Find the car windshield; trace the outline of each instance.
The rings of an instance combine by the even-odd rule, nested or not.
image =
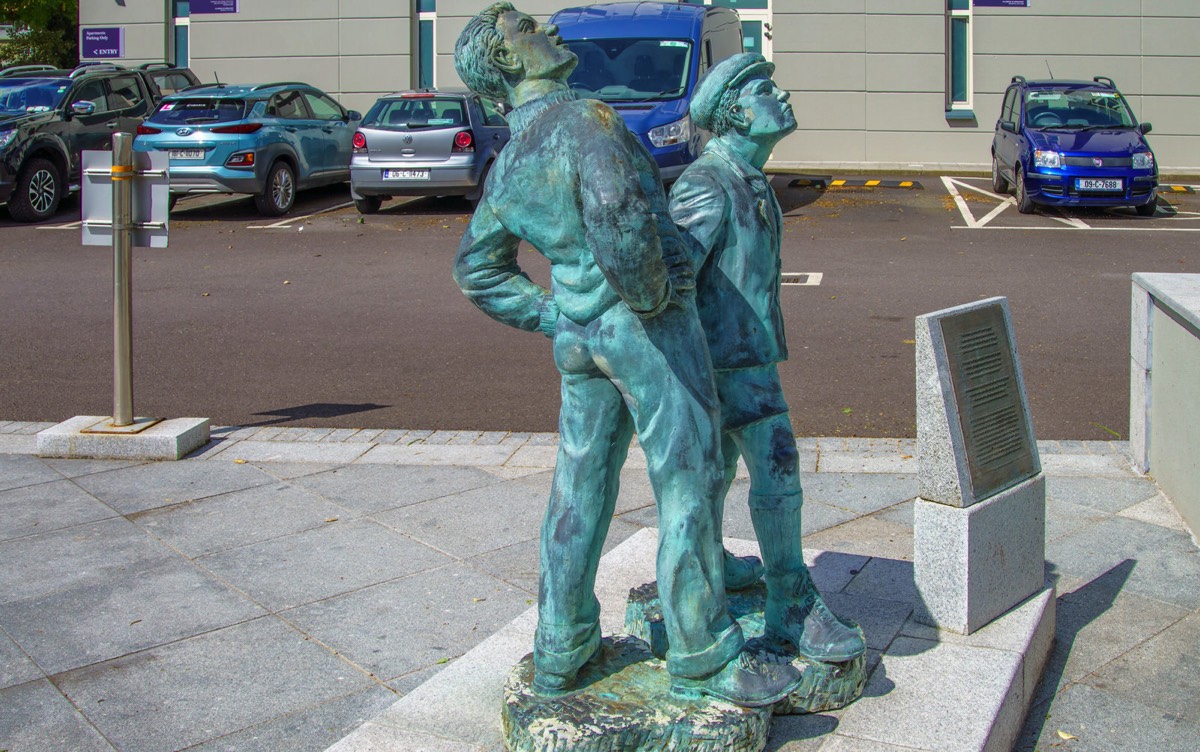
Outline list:
[[[585,95],[609,102],[667,100],[680,98],[685,93],[690,67],[692,44],[685,40],[673,40],[626,38],[609,39],[567,40],[566,44],[579,57],[579,62],[568,81],[569,85]]]
[[[396,99],[384,99],[377,102],[365,116],[362,125],[375,128],[414,129],[427,129],[457,127],[467,123],[464,100],[458,97],[442,97],[422,94],[406,96]]]
[[[212,98],[188,98],[163,101],[150,119],[151,122],[167,125],[185,125],[227,122],[243,119],[245,111],[245,101],[238,99]]]
[[[1090,129],[1134,127],[1136,121],[1124,98],[1116,91],[1069,88],[1056,89],[1038,89],[1029,91],[1025,98],[1025,125],[1036,128]]]
[[[45,112],[57,108],[61,103],[69,87],[69,83],[61,80],[51,80],[9,79],[0,81],[0,111],[6,114],[40,112]]]

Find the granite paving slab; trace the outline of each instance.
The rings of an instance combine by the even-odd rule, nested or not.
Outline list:
[[[197,557],[285,536],[356,517],[355,512],[288,483],[274,483],[222,494],[133,514],[128,517],[152,534],[190,557]]]
[[[196,559],[201,565],[232,584],[258,602],[276,611],[294,607],[439,566],[451,560],[448,556],[372,521],[360,519],[333,523],[284,537],[220,552]]]
[[[0,492],[0,540],[4,540],[64,528],[118,516],[115,511],[81,489],[69,479],[24,486]]]
[[[911,559],[913,547],[913,531],[911,526],[889,521],[876,516],[856,517],[845,523],[815,533],[805,537],[804,543],[806,547],[894,559]]]
[[[44,673],[39,668],[30,658],[7,634],[0,632],[0,689],[20,684],[44,677]]]
[[[440,467],[353,464],[294,479],[294,483],[343,506],[368,514],[392,509],[464,491],[492,485],[498,482],[495,476],[475,468],[450,466]]]
[[[1097,688],[1129,697],[1177,718],[1200,718],[1200,614],[1193,613],[1169,626],[1119,657],[1082,681]],[[1200,735],[1195,740],[1200,746]]]
[[[853,511],[859,514],[867,514],[917,497],[917,474],[821,472],[801,475],[805,501],[820,501],[830,505]]]
[[[113,658],[261,616],[265,610],[231,590],[189,562],[176,557],[133,571],[114,573],[102,579],[84,582],[46,595],[0,604],[0,625],[43,670],[51,675]]]
[[[80,477],[76,481],[81,487],[123,514],[128,514],[275,482],[275,478],[248,464],[238,464],[231,462],[181,462],[177,461],[145,464]]]
[[[62,476],[51,467],[47,466],[41,459],[23,454],[0,454],[0,490],[5,490],[54,481],[61,480]]]
[[[538,536],[546,504],[546,493],[535,483],[525,483],[523,478],[445,496],[374,515],[379,522],[456,557],[466,558]]]
[[[145,533],[141,528],[123,518],[115,518],[0,542],[0,567],[5,574],[0,579],[0,603],[44,595],[63,589],[84,586],[172,559],[177,555]]]
[[[55,676],[56,685],[118,748],[157,752],[177,750],[211,740],[269,720],[371,686],[373,680],[314,641],[273,618],[266,617]],[[269,683],[260,679],[269,674]]]
[[[284,612],[282,616],[383,681],[387,681],[419,669],[446,663],[471,649],[483,635],[490,635],[528,607],[529,594],[459,561],[412,577],[402,578]]]
[[[1200,588],[1178,586],[1184,582],[1193,583],[1200,582],[1200,552],[1186,533],[1122,517],[1110,517],[1047,544],[1046,558],[1062,572],[1087,581],[1096,578],[1125,561],[1135,563],[1124,586],[1130,591],[1189,609],[1200,609]]]
[[[137,460],[106,460],[84,459],[40,458],[44,464],[54,469],[66,478],[76,478],[96,473],[136,466],[147,463]]]
[[[1074,750],[1090,752],[1196,752],[1196,740],[1200,738],[1200,727],[1195,722],[1165,716],[1161,711],[1123,695],[1084,684],[1072,684],[1056,697],[1048,714],[1044,706],[1035,707],[1031,713],[1036,713],[1040,723],[1027,723],[1016,745],[1017,750],[1034,750],[1052,752]],[[1059,732],[1074,738],[1064,739]]]
[[[398,694],[386,687],[375,686],[292,712],[191,748],[187,752],[306,752],[320,752],[395,702]]]
[[[64,696],[47,680],[41,679],[0,690],[0,732],[0,744],[14,752],[116,752],[114,748]]]
[[[1145,478],[1109,478],[1065,477],[1047,476],[1047,499],[1056,499],[1092,508],[1107,513],[1114,513],[1155,496],[1160,492],[1153,482]]]

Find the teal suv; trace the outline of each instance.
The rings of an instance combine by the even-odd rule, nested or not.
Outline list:
[[[281,216],[292,209],[298,189],[348,181],[352,142],[361,114],[344,108],[326,93],[304,83],[289,82],[258,85],[206,85],[189,88],[164,98],[150,117],[138,127],[133,149],[144,152],[167,152],[170,160],[170,189],[172,202],[181,195],[212,193],[252,194],[259,212],[268,216]]]

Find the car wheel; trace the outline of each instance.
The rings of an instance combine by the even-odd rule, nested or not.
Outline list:
[[[40,222],[49,219],[56,213],[62,198],[62,185],[57,168],[49,161],[40,157],[31,160],[20,170],[14,191],[8,203],[9,212],[13,219],[20,222]]]
[[[382,205],[383,198],[379,196],[367,196],[360,199],[358,198],[354,199],[354,204],[356,209],[359,213],[364,215],[377,213]]]
[[[281,216],[290,211],[294,204],[296,189],[295,179],[293,170],[286,162],[277,161],[272,166],[268,173],[266,184],[263,192],[255,196],[255,202],[259,212],[266,216]]]
[[[1009,182],[1001,175],[1000,167],[997,156],[993,155],[991,171],[992,186],[994,191],[999,194],[1006,194],[1009,190]]]
[[[1135,208],[1137,215],[1144,217],[1150,217],[1154,216],[1157,210],[1157,197],[1155,199],[1146,204],[1138,205]]]
[[[1017,208],[1020,213],[1027,214],[1033,213],[1034,209],[1034,204],[1028,193],[1026,185],[1024,172],[1023,168],[1018,167],[1016,171],[1016,178],[1015,195]]]

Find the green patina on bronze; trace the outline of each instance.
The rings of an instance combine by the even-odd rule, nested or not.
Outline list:
[[[743,637],[725,602],[720,536],[722,471],[716,387],[693,292],[695,281],[687,250],[670,216],[656,165],[616,112],[603,102],[577,99],[565,83],[577,60],[555,32],[505,3],[497,3],[470,20],[456,44],[456,67],[468,87],[510,103],[511,139],[494,164],[455,259],[454,274],[459,287],[474,304],[498,322],[553,338],[553,357],[561,375],[560,443],[552,490],[542,528],[538,626],[534,646],[534,688],[548,697],[574,689],[578,670],[600,649],[599,605],[594,593],[597,566],[615,507],[620,471],[636,430],[656,497],[661,532],[655,573],[663,593],[664,624],[672,640],[665,667],[682,691],[716,694],[750,705],[768,702],[801,680],[798,672],[746,663]],[[517,247],[524,240],[550,261],[550,290],[534,283],[517,264]]]
[[[843,708],[861,696],[868,677],[865,653],[841,662],[817,661],[796,653],[787,646],[764,639],[764,622],[763,611],[768,597],[765,584],[760,584],[729,595],[730,612],[738,621],[751,649],[759,650],[771,659],[791,661],[804,674],[800,686],[790,692],[787,698],[771,707],[775,715],[818,713]],[[626,609],[625,632],[643,642],[652,655],[665,655],[669,640],[663,627],[656,583],[648,583],[630,591]],[[849,622],[849,628],[861,633],[861,628]]]

